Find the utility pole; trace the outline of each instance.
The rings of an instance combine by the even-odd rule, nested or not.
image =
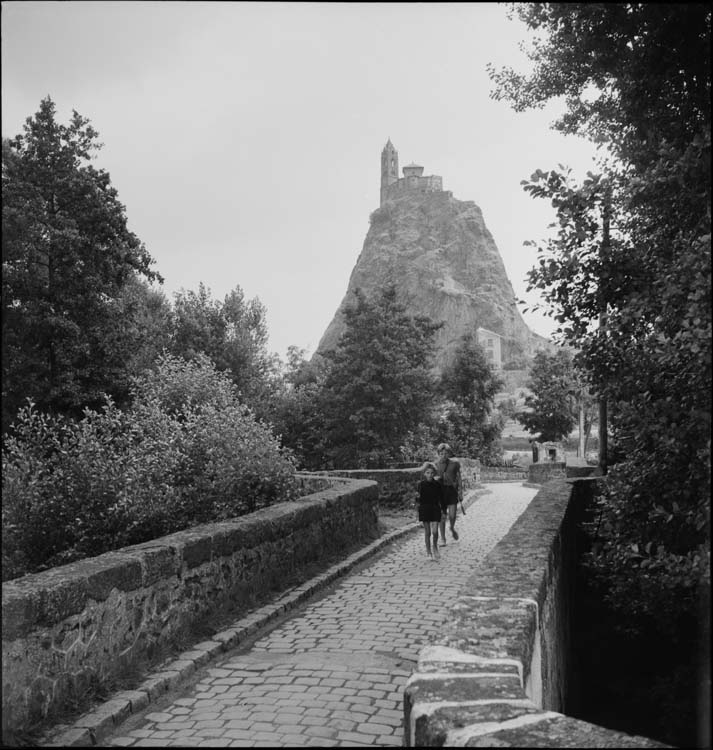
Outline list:
[[[599,415],[598,426],[599,448],[598,464],[601,475],[606,475],[608,470],[607,463],[607,405],[605,396],[600,392],[599,399]],[[604,192],[602,211],[602,240],[600,248],[600,259],[606,260],[610,244],[611,187],[607,180]],[[600,280],[600,297],[599,334],[603,337],[606,331],[607,317],[607,305]]]

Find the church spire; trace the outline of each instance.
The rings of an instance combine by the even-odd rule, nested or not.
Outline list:
[[[383,205],[387,187],[398,180],[398,154],[389,137],[382,151],[381,158],[381,178],[380,205]]]

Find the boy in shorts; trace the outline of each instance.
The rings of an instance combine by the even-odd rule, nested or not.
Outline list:
[[[441,545],[445,545],[445,522],[447,517],[449,521],[450,529],[453,539],[458,541],[458,534],[455,528],[458,502],[462,502],[463,493],[462,488],[461,468],[459,462],[452,458],[452,452],[450,446],[444,442],[437,446],[438,460],[436,464],[436,477],[443,487],[442,513],[440,524]]]

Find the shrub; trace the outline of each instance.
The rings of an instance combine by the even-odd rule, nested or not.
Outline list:
[[[419,424],[415,429],[407,433],[399,450],[400,455],[403,462],[419,464],[425,461],[433,461],[436,455],[435,444],[431,427],[426,424]]]
[[[370,226],[388,225],[393,217],[394,211],[393,206],[389,203],[387,203],[376,209],[370,214],[369,220]]]
[[[38,413],[32,404],[19,411],[13,434],[7,438],[2,457],[3,479],[3,580],[151,539],[198,523],[238,516],[295,496],[294,463],[269,430],[237,398],[235,387],[203,356],[189,363],[177,358],[164,355],[155,368],[134,381],[132,410],[122,413],[108,397],[101,413],[86,409],[80,422]]]
[[[509,360],[503,363],[502,369],[507,371],[516,370],[525,370],[530,363],[529,359],[524,355],[519,356],[514,356]]]

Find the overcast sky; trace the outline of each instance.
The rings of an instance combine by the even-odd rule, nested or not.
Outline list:
[[[507,20],[504,6],[492,3],[364,3],[54,2],[2,2],[2,136],[13,137],[47,94],[56,102],[58,119],[66,124],[73,108],[91,121],[104,144],[96,165],[108,171],[126,209],[130,229],[144,242],[165,280],[163,288],[169,298],[181,288],[196,290],[201,280],[218,300],[239,285],[249,300],[257,296],[266,306],[271,350],[283,357],[290,344],[313,352],[343,297],[367,232],[369,214],[379,205],[380,153],[389,136],[399,153],[400,166],[417,161],[427,174],[437,174],[456,199],[476,201],[499,249],[516,295],[527,299],[525,275],[536,254],[522,242],[543,237],[554,215],[549,203],[528,197],[519,184],[536,169],[570,165],[578,175],[593,167],[594,147],[579,138],[560,136],[549,128],[557,108],[520,114],[493,99],[485,64],[526,66],[517,42],[527,34],[523,23]],[[523,317],[534,331],[547,336],[555,328],[549,318],[525,312]]]

